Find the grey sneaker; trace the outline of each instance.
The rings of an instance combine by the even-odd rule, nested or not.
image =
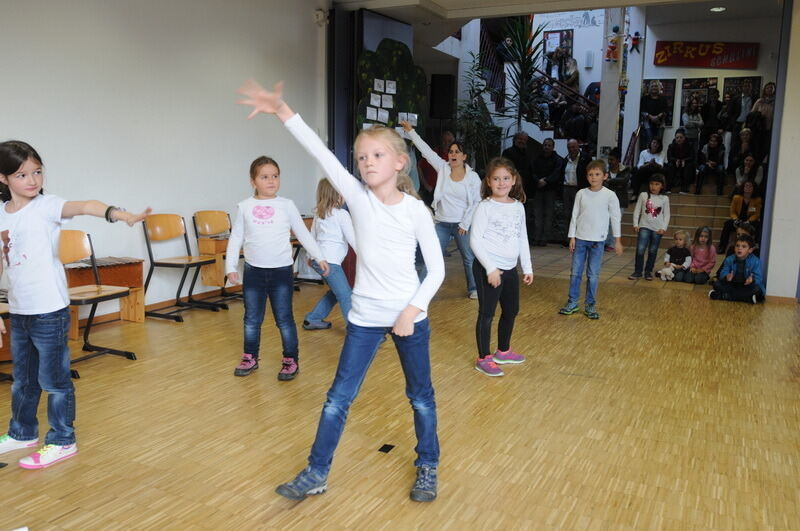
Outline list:
[[[579,311],[579,307],[577,303],[572,302],[568,302],[566,305],[559,310],[559,314],[566,315],[570,315],[575,313]]]
[[[308,330],[318,330],[329,329],[332,327],[332,323],[327,321],[322,320],[318,321],[312,321],[304,320],[303,325],[303,329]]]
[[[279,485],[276,490],[276,493],[293,500],[303,500],[309,495],[322,494],[327,488],[327,477],[312,471],[309,466],[303,470],[291,481],[287,483]]]
[[[594,304],[590,304],[585,306],[584,314],[590,319],[599,319],[600,316],[596,309],[596,308]]]
[[[411,500],[421,502],[429,502],[434,500],[437,495],[437,468],[425,465],[417,467],[417,473],[415,482],[410,493]]]

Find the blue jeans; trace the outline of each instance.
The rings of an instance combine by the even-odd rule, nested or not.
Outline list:
[[[245,309],[244,322],[244,352],[250,354],[255,358],[259,358],[259,353],[261,330],[264,318],[267,300],[269,300],[276,325],[279,329],[283,348],[283,357],[298,358],[298,339],[296,325],[294,321],[292,304],[294,285],[293,270],[291,265],[277,268],[258,268],[244,262],[243,293]]]
[[[637,238],[635,264],[634,274],[641,275],[644,267],[644,273],[652,273],[656,259],[662,235],[650,229],[640,227]],[[644,257],[646,250],[647,254],[646,264]]]
[[[45,439],[45,444],[68,445],[76,442],[73,423],[76,415],[76,400],[70,372],[70,352],[67,342],[70,319],[68,307],[54,312],[37,315],[25,315],[11,314],[11,350],[13,358],[12,413],[8,434],[16,440],[30,440],[38,438],[37,409],[42,390],[48,392],[48,420],[50,427]]]
[[[305,320],[312,322],[318,322],[324,320],[330,313],[338,300],[345,322],[351,307],[351,295],[352,291],[346,276],[341,266],[337,264],[329,264],[330,271],[328,276],[322,276],[323,273],[316,261],[312,261],[311,266],[317,273],[321,275],[330,288],[317,303],[313,309],[306,315]]]
[[[474,258],[469,241],[470,238],[469,233],[462,235],[459,234],[459,230],[458,223],[444,222],[436,221],[435,228],[443,254],[445,253],[448,244],[451,238],[455,239],[459,251],[461,255],[467,284],[467,289],[469,292],[477,290],[472,270],[472,265]]]
[[[346,336],[333,383],[327,394],[327,399],[323,407],[316,435],[309,458],[310,467],[316,472],[325,475],[329,472],[334,452],[341,436],[350,406],[358,394],[368,369],[374,358],[381,340],[392,329],[388,327],[364,327],[348,322]],[[406,381],[406,395],[409,399],[414,413],[415,430],[418,442],[415,450],[418,456],[414,466],[437,466],[439,459],[436,408],[430,370],[429,345],[430,331],[428,318],[414,324],[414,334],[403,337],[392,334]]]
[[[580,286],[585,266],[587,271],[587,283],[585,301],[585,305],[594,305],[596,302],[596,294],[602,260],[604,249],[604,241],[595,242],[582,240],[576,238],[575,250],[572,257],[572,261],[569,294],[569,303],[577,303],[580,295]]]

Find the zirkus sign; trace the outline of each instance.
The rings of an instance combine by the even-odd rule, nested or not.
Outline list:
[[[680,41],[657,41],[654,57],[654,65],[659,66],[693,67],[731,69],[756,69],[758,63],[759,43],[694,42]]]

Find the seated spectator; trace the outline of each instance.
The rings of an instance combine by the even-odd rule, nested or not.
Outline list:
[[[736,228],[736,236],[737,240],[741,236],[746,235],[750,236],[755,241],[756,230],[749,222],[741,222]],[[735,244],[731,244],[725,252],[726,257],[733,255],[735,250]],[[757,242],[753,251],[752,251],[755,256],[760,256],[760,250]],[[721,264],[713,278],[715,282],[721,274],[722,264]],[[718,253],[721,253],[720,248],[718,248]]]
[[[722,195],[726,176],[724,168],[724,162],[725,156],[724,147],[721,142],[721,137],[717,134],[711,134],[709,141],[702,149],[698,155],[698,166],[695,189],[695,194],[700,194],[705,180],[709,177],[714,177],[716,181],[716,191],[717,195]]]
[[[691,259],[689,270],[684,273],[682,277],[683,282],[698,284],[705,284],[709,281],[711,272],[716,262],[716,249],[712,242],[712,235],[710,227],[704,225],[696,230],[694,241],[690,247]]]
[[[639,156],[637,166],[631,181],[631,185],[634,197],[638,197],[642,185],[649,182],[650,177],[656,173],[663,173],[665,155],[663,152],[663,144],[661,138],[653,138],[650,143],[648,149],[642,151]]]
[[[731,152],[728,157],[728,169],[730,173],[734,173],[735,169],[741,166],[747,154],[752,154],[757,164],[761,165],[764,157],[758,150],[753,138],[753,134],[751,128],[743,128],[733,140],[731,148]]]
[[[629,201],[629,197],[627,192],[631,177],[631,170],[621,163],[621,152],[619,148],[613,148],[608,155],[608,167],[609,177],[605,184],[609,189],[615,192],[620,202],[620,208],[623,209],[627,208]]]
[[[559,125],[562,117],[568,107],[568,103],[565,97],[557,88],[553,87],[550,91],[549,97],[550,101],[548,102],[550,122],[554,128],[560,131]]]
[[[681,123],[685,131],[686,137],[688,142],[692,148],[694,154],[696,154],[699,148],[698,144],[701,131],[704,125],[700,101],[696,97],[691,99],[682,115]]]
[[[577,61],[574,57],[567,57],[565,61],[565,69],[564,78],[562,82],[565,86],[571,89],[576,93],[579,93],[579,73]]]
[[[686,138],[684,129],[680,128],[676,130],[674,140],[669,146],[667,152],[667,163],[666,167],[667,181],[667,192],[679,184],[681,193],[688,193],[690,184],[694,182],[696,173],[695,164],[695,157],[693,151]]]
[[[564,137],[577,139],[581,143],[585,143],[588,137],[588,133],[589,121],[579,103],[573,103],[562,116],[559,124]]]
[[[733,197],[730,207],[730,215],[728,220],[724,224],[720,240],[720,247],[724,249],[728,242],[728,238],[735,227],[744,222],[748,222],[754,229],[754,236],[758,231],[758,227],[760,223],[760,218],[762,210],[762,200],[757,191],[756,187],[752,181],[746,181],[742,186],[740,191]]]
[[[736,238],[734,254],[725,258],[720,271],[719,278],[714,284],[714,288],[709,293],[709,297],[714,300],[722,300],[746,302],[754,304],[764,300],[765,290],[760,259],[753,254],[755,243],[752,237],[744,235]]]
[[[677,230],[673,237],[674,245],[667,250],[664,257],[664,267],[658,271],[659,277],[665,281],[670,280],[683,281],[685,274],[689,269],[691,265],[691,253],[689,247],[689,234],[683,230]]]
[[[741,166],[737,167],[735,171],[735,183],[737,188],[742,186],[747,181],[751,181],[755,183],[757,188],[759,188],[763,181],[763,167],[757,164],[755,157],[752,153],[746,153],[743,158]]]

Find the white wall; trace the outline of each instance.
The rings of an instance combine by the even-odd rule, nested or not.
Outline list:
[[[746,20],[747,32],[743,34],[743,20],[723,20],[712,23],[705,21],[690,23],[648,25],[644,47],[644,79],[676,79],[676,90],[674,110],[673,126],[665,129],[664,140],[668,143],[673,138],[675,129],[680,126],[680,115],[681,83],[684,78],[718,77],[718,88],[722,94],[724,77],[762,76],[762,85],[776,79],[779,42],[780,18],[759,18]],[[729,42],[760,42],[758,65],[756,70],[715,69],[654,66],[655,47],[658,40],[716,41]]]
[[[582,95],[589,83],[601,81],[604,49],[605,44],[604,31],[604,24],[605,10],[599,9],[588,11],[577,11],[541,14],[535,14],[533,21],[533,29],[545,25],[542,35],[542,39],[545,31],[573,29],[573,56],[578,64],[580,76],[580,91]],[[593,51],[594,65],[591,69],[586,67],[586,51]],[[544,46],[541,51],[544,53]]]
[[[16,138],[30,142],[44,158],[46,173],[45,190],[69,199],[98,199],[136,211],[150,205],[156,212],[182,213],[191,228],[191,213],[202,208],[235,211],[235,204],[250,194],[248,164],[261,153],[274,156],[281,165],[283,179],[281,195],[294,199],[302,213],[311,212],[318,169],[272,116],[246,121],[247,110],[236,104],[236,89],[250,76],[269,84],[284,78],[286,99],[315,127],[324,132],[324,31],[314,23],[314,8],[326,7],[326,0],[299,0],[289,3],[278,0],[135,0],[83,0],[79,2],[24,1],[6,3],[0,25],[4,78],[0,88],[0,139]],[[143,230],[86,218],[73,221],[69,227],[90,231],[99,255],[146,257]],[[178,274],[159,269],[147,294],[147,304],[173,298]],[[180,246],[167,245],[160,256],[180,254]]]

